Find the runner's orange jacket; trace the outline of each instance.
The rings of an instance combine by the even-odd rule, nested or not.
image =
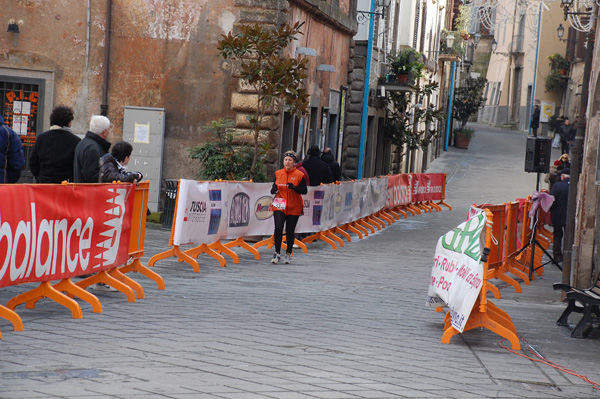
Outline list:
[[[303,202],[301,194],[307,194],[307,186],[304,174],[294,167],[289,172],[285,168],[275,171],[275,180],[272,187],[271,192],[273,194],[277,193],[276,198],[282,198],[286,200],[286,208],[284,213],[288,215],[303,215]],[[289,183],[293,184],[295,187],[293,190],[287,187]]]

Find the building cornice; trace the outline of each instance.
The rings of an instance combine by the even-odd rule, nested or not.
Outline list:
[[[323,0],[289,0],[289,3],[311,14],[315,19],[333,27],[340,31],[352,36],[356,35],[358,24],[353,17],[343,13],[340,9]]]

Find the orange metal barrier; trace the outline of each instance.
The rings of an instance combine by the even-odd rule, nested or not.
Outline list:
[[[489,282],[487,281],[488,269],[488,260],[484,260],[484,278],[482,284],[481,291],[464,329],[466,331],[477,328],[486,328],[506,339],[510,342],[514,350],[520,350],[520,343],[513,322],[509,315],[487,299],[486,294]],[[448,344],[453,336],[459,334],[459,331],[452,327],[450,319],[450,311],[445,314],[445,321],[444,332],[441,342]],[[485,239],[485,247],[490,248],[493,246],[492,241],[492,231],[493,215],[490,211],[486,210],[488,221]]]

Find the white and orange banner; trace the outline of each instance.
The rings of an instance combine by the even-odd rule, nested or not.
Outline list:
[[[272,212],[268,209],[274,198],[270,193],[272,183],[228,182],[200,182],[192,180],[180,180],[173,229],[173,245],[196,244],[209,244],[224,238],[233,239],[244,236],[265,235],[273,234]],[[404,174],[401,175],[378,177],[353,181],[309,187],[307,194],[302,196],[304,201],[303,216],[299,218],[296,233],[324,231],[359,219],[373,214],[386,207],[393,207],[417,201],[429,201],[442,199],[445,174]]]
[[[111,268],[127,263],[134,191],[132,184],[110,184],[70,185],[0,185],[0,287],[30,282],[40,282],[67,278]]]
[[[482,233],[486,223],[486,216],[483,210],[477,210],[473,208],[469,219],[444,235],[438,240],[433,265],[428,293],[427,306],[434,307],[447,305],[450,311],[452,327],[462,333],[464,329],[481,289],[484,278],[483,271],[483,265],[480,263],[483,237]]]

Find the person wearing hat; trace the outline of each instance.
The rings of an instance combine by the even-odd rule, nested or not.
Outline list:
[[[550,193],[554,198],[554,201],[550,209],[551,217],[551,221],[553,228],[553,256],[556,261],[562,261],[563,257],[562,252],[562,242],[566,223],[568,202],[569,187],[570,169],[568,168],[564,168],[561,173],[561,180],[552,185]]]
[[[302,166],[304,167],[308,174],[310,182],[310,186],[319,186],[321,183],[325,184],[333,182],[331,171],[327,163],[319,158],[320,151],[318,146],[311,146],[308,151],[308,157],[302,162]]]
[[[290,150],[285,152],[283,162],[285,168],[275,171],[275,178],[271,190],[271,194],[275,194],[272,205],[274,224],[274,238],[275,252],[270,263],[279,263],[281,257],[280,253],[284,226],[285,225],[287,241],[287,247],[284,260],[285,265],[291,263],[292,252],[295,233],[295,228],[299,218],[303,213],[303,200],[300,194],[306,194],[308,190],[304,174],[295,167],[298,160],[296,153]]]

